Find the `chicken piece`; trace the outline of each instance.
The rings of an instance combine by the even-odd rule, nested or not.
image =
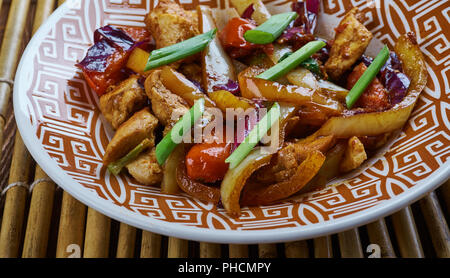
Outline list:
[[[120,125],[130,118],[132,114],[141,109],[147,104],[147,97],[141,85],[139,84],[137,76],[132,76],[121,83],[110,92],[100,97],[99,107],[102,113],[114,129],[118,129]]]
[[[108,145],[103,160],[104,164],[107,165],[123,157],[138,145],[146,138],[150,139],[152,143],[150,147],[153,147],[155,143],[155,138],[154,131],[158,124],[158,119],[150,113],[150,109],[147,107],[136,113],[128,120],[120,126],[113,138]]]
[[[362,142],[356,137],[353,137],[349,139],[346,151],[345,152],[340,167],[341,172],[349,172],[357,168],[363,164],[367,159],[367,155],[365,151],[365,148]]]
[[[299,166],[306,158],[309,154],[315,151],[319,151],[325,153],[336,144],[336,140],[334,136],[330,135],[331,136],[321,137],[311,142],[307,143],[301,141],[297,142],[289,143],[278,152],[271,164],[262,168],[258,172],[257,177],[260,182],[271,183],[280,182],[287,179],[293,175]]]
[[[155,185],[159,184],[162,180],[163,176],[163,170],[157,161],[156,156],[156,148],[152,148],[147,151],[143,153],[139,156],[133,162],[129,163],[126,167],[130,175],[134,177],[138,182],[144,185]]]
[[[145,20],[146,25],[150,30],[155,40],[156,46],[159,49],[181,42],[200,34],[198,26],[198,18],[196,12],[188,11],[184,10],[180,5],[171,0],[160,0],[158,6],[148,14]]]
[[[325,65],[326,72],[334,79],[337,80],[348,70],[352,67],[365,51],[373,37],[373,34],[358,20],[359,16],[359,12],[357,8],[354,8],[343,18],[336,30],[336,36],[330,52],[330,56]]]
[[[169,90],[162,84],[160,76],[161,74],[161,70],[154,70],[145,81],[145,91],[148,97],[151,101],[153,111],[155,115],[159,120],[166,128],[170,128],[185,114],[189,111],[189,107],[187,102],[179,96],[173,93]]]

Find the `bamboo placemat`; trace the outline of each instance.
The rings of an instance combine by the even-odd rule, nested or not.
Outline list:
[[[0,188],[3,192],[0,204],[0,257],[54,258],[75,257],[98,258],[308,258],[360,258],[372,256],[378,247],[382,258],[405,257],[423,258],[428,257],[450,257],[450,234],[447,222],[450,214],[450,182],[445,183],[436,191],[426,196],[418,202],[390,216],[365,226],[334,235],[302,241],[279,244],[241,245],[226,245],[194,242],[167,237],[140,230],[111,219],[85,206],[57,187],[33,160],[24,145],[20,136],[16,131],[11,99],[14,74],[23,49],[33,34],[41,24],[62,1],[50,0],[20,0],[0,1],[0,143],[2,147],[0,157]]]

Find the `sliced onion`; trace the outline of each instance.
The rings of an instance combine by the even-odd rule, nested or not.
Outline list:
[[[211,92],[222,89],[227,90],[238,95],[239,89],[239,85],[235,82],[236,76],[232,61],[222,46],[218,35],[210,43],[202,53],[202,62],[203,86],[207,92]],[[197,12],[199,16],[199,25],[202,33],[205,33],[214,29],[217,28],[213,17],[211,8],[201,5],[197,7]]]
[[[265,70],[255,67],[251,67],[240,73],[238,77],[241,88],[241,92],[243,97],[251,99],[262,99],[271,101],[284,102],[299,106],[303,105],[306,106],[313,106],[321,109],[331,115],[340,115],[343,109],[342,104],[335,100],[329,97],[324,95],[316,90],[311,89],[307,87],[303,87],[295,85],[284,85],[280,83],[257,78],[254,77]]]
[[[257,147],[235,168],[228,171],[222,182],[220,191],[222,204],[226,210],[231,216],[238,217],[240,214],[240,198],[241,192],[249,177],[257,170],[264,166],[269,164],[273,154],[269,154],[263,151],[261,147]]]
[[[349,92],[348,90],[337,85],[329,81],[324,80],[320,80],[319,79],[318,84],[323,94],[330,96],[330,97],[343,103],[345,103],[345,101],[346,97]]]
[[[275,202],[289,197],[301,190],[305,186],[314,178],[321,168],[325,161],[326,157],[319,151],[312,151],[298,167],[293,176],[284,181],[266,186],[262,185],[252,185],[250,184],[246,186],[242,193],[242,197],[241,201],[242,205],[248,206],[269,205]]]
[[[175,149],[169,156],[166,161],[164,165],[164,170],[163,179],[161,185],[161,192],[165,194],[176,194],[179,192],[179,188],[177,180],[176,175],[177,168],[180,163],[185,157],[185,152],[184,145],[180,143]]]
[[[165,87],[175,94],[179,95],[181,97],[185,100],[192,106],[198,100],[204,98],[206,107],[215,107],[215,103],[205,94],[199,90],[197,86],[194,84],[182,74],[174,70],[168,66],[164,66],[161,71],[161,80]]]

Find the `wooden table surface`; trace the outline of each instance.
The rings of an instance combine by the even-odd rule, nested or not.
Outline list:
[[[62,1],[50,0],[0,0],[0,115],[0,145],[2,145],[0,163],[0,188],[3,193],[0,198],[0,258],[9,257],[58,258],[75,257],[98,258],[286,258],[360,258],[377,255],[378,250],[381,257],[410,257],[423,258],[450,257],[450,235],[448,225],[450,210],[450,181],[443,185],[437,190],[416,203],[390,216],[370,224],[341,233],[309,240],[279,244],[243,245],[222,245],[187,241],[163,236],[140,230],[110,219],[92,209],[86,207],[54,184],[33,160],[24,145],[20,136],[17,132],[11,104],[12,80],[22,52],[34,32],[40,25]]]

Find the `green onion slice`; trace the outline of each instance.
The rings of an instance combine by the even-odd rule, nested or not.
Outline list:
[[[275,103],[269,111],[257,125],[256,125],[245,139],[233,153],[226,159],[226,163],[230,163],[230,169],[233,169],[239,165],[252,150],[261,140],[268,132],[275,123],[280,119],[281,114],[280,105],[277,103]]]
[[[194,37],[179,43],[163,48],[152,51],[146,66],[145,71],[146,71],[165,65],[181,60],[190,56],[198,53],[204,50],[208,44],[212,41],[216,34],[217,30],[218,29],[214,29],[208,32]]]
[[[177,145],[181,143],[183,138],[190,129],[194,126],[197,121],[201,118],[205,111],[205,99],[201,98],[195,102],[194,106],[177,122],[171,130],[161,141],[156,147],[156,157],[159,164],[162,165],[164,164],[169,156],[176,147]]]
[[[326,46],[326,43],[322,41],[313,41],[308,43],[304,46],[292,54],[287,57],[279,63],[269,69],[256,77],[262,79],[273,81],[275,81],[300,65],[309,58],[315,53],[321,49]]]
[[[244,37],[246,41],[257,44],[268,44],[274,42],[282,33],[290,23],[298,17],[298,14],[295,12],[288,12],[286,13],[278,14],[273,16],[268,20],[264,23],[256,28],[245,32]]]
[[[381,69],[386,63],[389,57],[390,53],[389,48],[385,45],[383,48],[371,64],[363,74],[354,86],[350,91],[346,98],[347,109],[351,109],[360,97],[375,78]]]
[[[146,149],[153,143],[147,138],[142,141],[137,147],[130,151],[127,155],[115,162],[109,164],[107,168],[108,168],[109,172],[116,176],[119,175],[123,168],[134,160]]]

